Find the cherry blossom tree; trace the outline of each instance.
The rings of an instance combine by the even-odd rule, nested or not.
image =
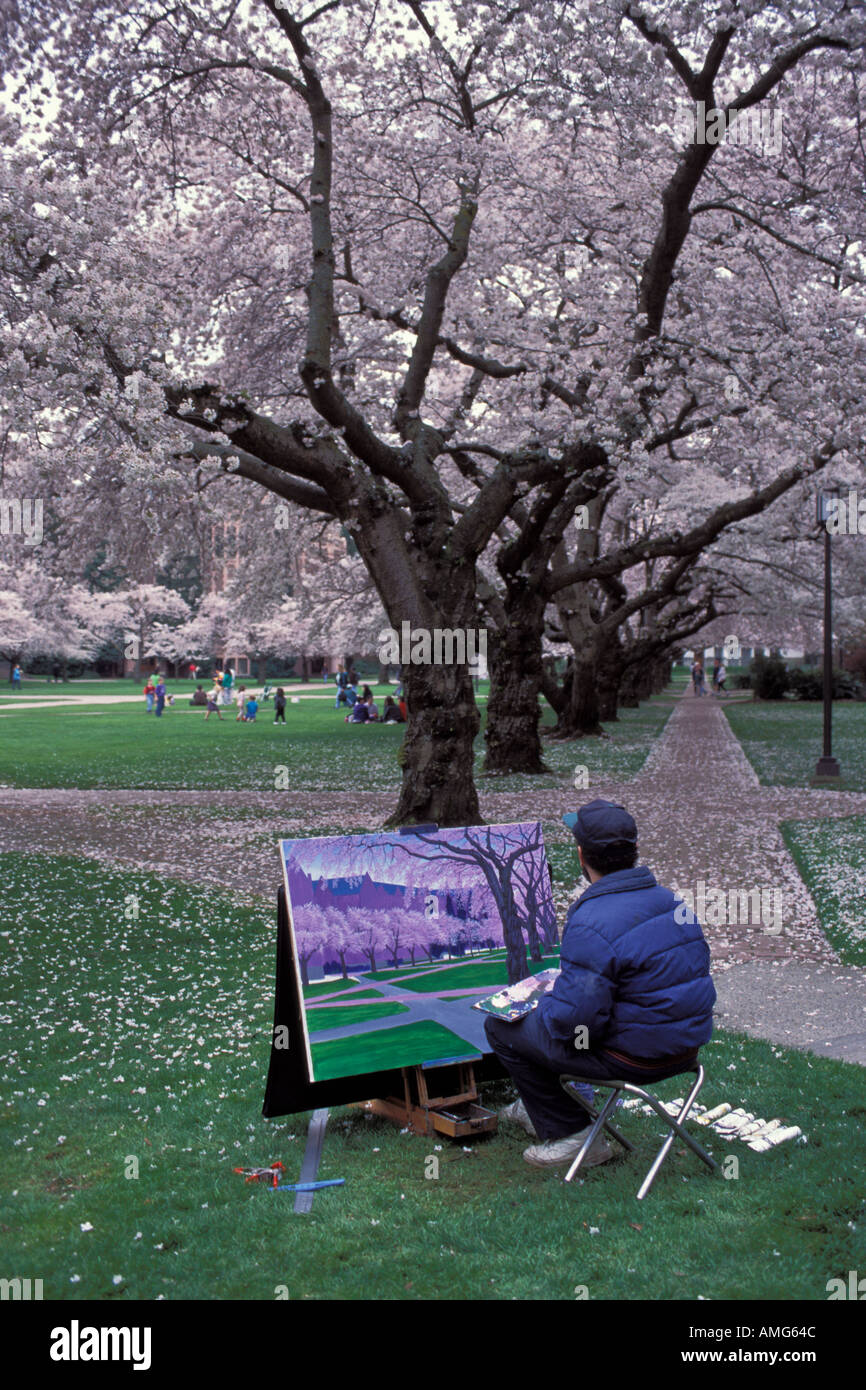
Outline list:
[[[527,671],[524,726],[538,723],[540,600],[578,611],[631,567],[709,544],[725,526],[762,512],[801,479],[863,452],[860,86],[863,16],[840,0],[637,7],[617,0],[567,4],[389,0],[293,7],[288,0],[197,0],[157,14],[146,0],[21,0],[7,30],[14,97],[30,130],[45,120],[45,73],[61,114],[38,151],[13,143],[5,205],[2,372],[17,401],[17,428],[51,434],[57,451],[142,479],[187,462],[207,480],[228,472],[348,528],[394,627],[474,627],[482,621],[477,576],[483,560],[519,643],[505,643],[499,676]],[[409,666],[404,674],[410,713],[396,821],[467,825],[481,819],[470,771],[478,717],[467,667]],[[558,550],[574,511],[613,490],[678,497],[667,531],[586,554]],[[730,124],[776,102],[786,118],[779,158],[745,144],[683,138],[676,108],[720,110]],[[577,733],[597,722],[584,694],[591,677],[577,645],[569,719]]]

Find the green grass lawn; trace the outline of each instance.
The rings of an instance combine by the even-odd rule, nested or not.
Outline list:
[[[225,711],[222,721],[182,702],[167,710],[159,720],[140,705],[62,707],[0,712],[0,781],[0,786],[171,789],[251,789],[265,792],[314,791],[327,786],[387,791],[400,786],[398,755],[405,731],[399,725],[345,725],[343,712],[333,709],[333,701],[301,696],[299,704],[287,706],[286,727],[273,725],[272,706],[263,706],[255,724],[236,723],[234,711]],[[576,764],[587,766],[590,778],[627,778],[637,773],[670,714],[670,708],[646,703],[638,709],[623,711],[610,740],[587,739],[565,744],[545,742],[544,753],[553,775],[499,777],[478,783],[484,789],[506,792],[538,787],[572,786]],[[476,742],[476,772],[480,774],[484,749],[481,734]],[[547,710],[546,725],[553,723]]]
[[[808,786],[823,748],[823,714],[820,702],[780,702],[722,704],[723,711],[763,785],[790,786]],[[866,703],[844,701],[833,704],[833,752],[841,765],[840,789],[866,791]]]
[[[862,894],[866,883],[866,816],[853,816],[829,820],[788,821],[781,826],[784,839],[815,902],[823,930],[843,961],[852,965],[866,965],[866,913]]]
[[[45,1299],[265,1299],[286,1288],[291,1299],[571,1300],[582,1286],[593,1300],[773,1299],[826,1301],[826,1280],[866,1266],[866,1211],[860,1159],[866,1110],[861,1068],[722,1033],[705,1050],[707,1105],[726,1101],[800,1126],[807,1137],[761,1155],[709,1136],[716,1159],[737,1158],[737,1178],[713,1178],[676,1145],[648,1200],[638,1206],[634,1193],[659,1141],[657,1123],[636,1114],[621,1119],[638,1153],[589,1173],[582,1185],[564,1185],[560,1174],[530,1169],[520,1157],[527,1138],[513,1127],[466,1145],[408,1134],[355,1108],[332,1110],[319,1176],[346,1179],[346,1185],[317,1194],[310,1216],[294,1217],[292,1195],[245,1183],[231,1169],[283,1161],[288,1181],[298,1180],[308,1115],[264,1122],[260,1113],[270,1045],[275,927],[272,908],[146,874],[108,871],[87,860],[8,854],[0,856],[5,892],[2,975],[2,1235],[4,1276],[43,1278]],[[484,1088],[491,1105],[511,1097],[503,1083]],[[675,1079],[662,1093],[682,1094]]]

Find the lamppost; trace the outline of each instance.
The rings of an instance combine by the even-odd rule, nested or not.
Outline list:
[[[824,489],[817,493],[817,521],[824,531],[824,616],[823,620],[824,638],[823,673],[823,753],[816,765],[814,780],[838,779],[841,775],[839,763],[832,753],[832,602],[831,596],[832,582],[830,533],[827,526],[828,520],[835,514],[838,507],[839,493],[832,489]]]

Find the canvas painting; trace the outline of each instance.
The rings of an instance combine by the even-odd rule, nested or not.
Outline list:
[[[445,829],[407,834],[400,832],[281,841],[295,965],[302,988],[305,1041],[309,1079],[314,1082],[420,1064],[474,1058],[487,1051],[483,1016],[472,1004],[502,986],[558,964],[557,932],[549,872],[540,823]]]

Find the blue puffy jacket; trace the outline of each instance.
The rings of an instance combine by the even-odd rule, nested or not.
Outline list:
[[[712,1011],[716,995],[709,972],[710,954],[698,921],[691,912],[681,926],[674,916],[679,901],[672,892],[660,886],[648,868],[639,866],[603,876],[586,890],[570,910],[561,944],[561,972],[552,990],[539,1004],[545,1026],[553,1038],[572,1042],[577,1025],[587,1026],[589,1051],[610,1048],[638,1058],[658,1058],[678,1055],[706,1043],[712,1035]]]

